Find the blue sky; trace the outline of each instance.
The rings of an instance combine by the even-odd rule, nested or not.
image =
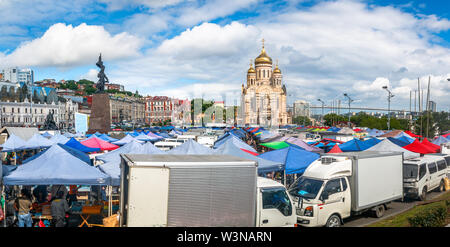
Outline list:
[[[417,88],[417,77],[425,85],[431,75],[431,98],[437,102],[438,110],[449,110],[450,102],[448,95],[450,87],[446,80],[450,75],[450,17],[449,6],[443,1],[336,0],[332,1],[306,0],[269,1],[255,0],[202,1],[190,0],[80,0],[75,2],[43,0],[5,0],[0,2],[4,15],[0,21],[0,68],[12,66],[34,68],[36,80],[47,78],[77,80],[83,78],[96,80],[97,69],[95,65],[99,51],[103,54],[107,74],[111,82],[124,84],[127,90],[139,92],[146,95],[165,95],[183,98],[203,97],[234,102],[239,99],[241,86],[245,81],[249,61],[259,55],[262,37],[266,40],[266,50],[275,62],[278,58],[284,82],[288,90],[288,103],[301,99],[316,103],[317,98],[327,99],[326,104],[330,104],[333,99],[344,100],[343,91],[360,100],[354,104],[383,108],[385,92],[379,88],[383,85],[389,85],[396,96],[392,103],[393,107],[405,109],[409,107],[409,93]]]

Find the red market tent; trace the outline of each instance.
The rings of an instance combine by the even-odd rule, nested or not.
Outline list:
[[[440,146],[432,143],[428,141],[428,139],[426,138],[420,143],[426,146],[435,151],[435,153],[439,153],[440,151]]]
[[[421,135],[417,135],[408,130],[407,131],[403,131],[410,136],[415,138],[422,137]]]
[[[442,136],[446,138],[450,136],[450,133],[449,133],[442,135]]]
[[[252,130],[251,129],[250,133],[254,133],[258,131],[259,129],[260,128],[256,128]]]
[[[333,148],[327,153],[342,153],[343,152],[339,147],[338,145],[334,145]]]
[[[259,154],[245,149],[241,148],[240,147],[241,150],[246,152],[255,156],[258,156]]]
[[[416,139],[416,140],[412,143],[403,147],[404,148],[410,151],[422,154],[434,153],[436,152],[427,146],[421,143]]]
[[[98,138],[94,137],[83,141],[81,143],[86,146],[92,148],[99,148],[103,151],[104,150],[114,150],[120,147],[118,146],[102,140]]]

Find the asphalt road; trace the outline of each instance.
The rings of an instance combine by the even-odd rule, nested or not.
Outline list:
[[[362,227],[390,217],[401,213],[411,208],[421,202],[421,201],[409,199],[405,199],[404,203],[400,201],[395,201],[389,204],[384,216],[380,218],[376,218],[370,214],[371,212],[366,213],[358,216],[351,217],[345,220],[343,227]],[[427,201],[435,198],[441,195],[446,192],[434,192],[434,191],[427,194]]]

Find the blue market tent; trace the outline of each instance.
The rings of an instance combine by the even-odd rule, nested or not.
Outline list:
[[[202,155],[213,154],[215,153],[215,150],[214,150],[196,142],[195,140],[189,139],[189,140],[179,146],[176,147],[166,152],[169,154],[198,154]]]
[[[364,144],[366,144],[371,147],[379,143],[380,142],[382,141],[376,138],[372,137],[369,139],[364,141]]]
[[[124,153],[143,154],[165,154],[165,152],[157,148],[149,142],[144,144],[140,144],[134,141],[134,142],[129,143],[124,146],[129,145],[128,149],[132,150],[130,151],[125,149],[121,149],[120,153],[115,151],[119,150],[119,148],[107,154],[113,154],[108,157],[105,159],[101,158],[105,163],[98,166],[102,171],[110,176],[112,181],[112,185],[116,186],[120,186],[120,163],[121,161],[120,154]],[[134,150],[133,147],[137,147]]]
[[[222,139],[220,142],[216,142],[214,146],[214,148],[217,148],[224,144],[228,142],[232,142],[233,144],[234,145],[242,149],[248,150],[257,153],[257,151],[252,147],[243,141],[231,135],[226,138]]]
[[[290,146],[285,148],[271,151],[260,154],[258,157],[277,162],[283,163],[285,167],[286,174],[290,174],[303,173],[308,166],[313,162],[319,158],[321,158],[319,154],[307,151],[293,146]]]
[[[397,139],[392,137],[388,137],[387,139],[393,143],[401,147],[403,147],[408,145],[411,143],[409,143],[404,140]]]
[[[160,136],[163,138],[171,138],[167,133],[161,132],[156,134]]]
[[[67,143],[69,140],[70,139],[66,137],[63,135],[58,134],[54,135],[51,139],[50,137],[50,141],[54,143],[54,144],[58,143],[63,144]]]
[[[120,139],[113,138],[105,134],[101,134],[103,135],[98,136],[98,138],[108,142],[114,142],[119,140]]]
[[[450,140],[442,136],[440,136],[431,142],[436,145],[441,145],[441,144],[450,142]]]
[[[6,185],[49,185],[53,184],[70,185],[74,184],[79,185],[110,185],[110,177],[96,168],[87,164],[83,161],[68,152],[58,145],[53,145],[49,150],[35,159],[22,165],[3,178]]]
[[[2,165],[2,169],[1,172],[2,174],[0,178],[0,181],[3,179],[1,178],[8,175],[18,167],[17,165]]]
[[[85,153],[78,150],[70,147],[66,145],[60,144],[55,144],[53,145],[58,145],[65,150],[71,154],[85,162],[90,165],[92,165],[91,162],[90,157],[86,154]],[[47,150],[42,151],[31,157],[23,161],[23,165],[24,164],[33,160],[39,157],[49,150],[50,149],[45,149]]]
[[[371,147],[372,146],[360,140],[356,139],[352,139],[352,140],[346,142],[342,144],[339,144],[339,148],[344,152],[361,151],[365,150]]]
[[[399,139],[403,141],[404,140],[408,142],[409,143],[410,143],[414,142],[415,138],[412,137],[404,132],[399,133],[397,136],[396,136],[393,138]]]
[[[142,144],[139,143],[135,141],[133,141],[126,144],[119,148],[104,154],[97,156],[96,157],[97,160],[100,160],[106,163],[110,161],[116,161],[120,162],[120,154],[129,153],[142,153],[142,148],[143,150]]]
[[[8,139],[7,139],[5,143],[1,145],[2,149],[2,152],[13,152],[23,150],[26,144],[26,141],[23,140],[19,137],[13,134],[12,133]]]
[[[143,133],[141,133],[135,137],[136,140],[145,142],[148,141],[153,141],[157,139],[153,137],[151,137]]]
[[[242,150],[231,142],[228,142],[223,145],[222,145],[214,151],[218,154],[225,154],[234,156],[246,159],[257,161],[258,165],[258,174],[263,174],[276,171],[283,171],[284,167],[283,163],[279,162],[276,162],[264,159],[260,157],[250,154]]]
[[[384,133],[384,132],[374,128],[374,129],[369,130],[367,131],[368,133],[367,135],[369,136],[376,137],[380,136],[386,133]]]
[[[49,139],[54,136],[50,134],[51,133],[46,132],[42,134],[40,134],[44,137]]]
[[[76,139],[72,138],[65,144],[65,145],[78,150],[86,153],[93,152],[98,152],[102,149],[98,148],[91,148],[84,145],[77,141]]]
[[[71,133],[67,132],[66,132],[62,135],[68,138],[76,137],[75,136],[75,135]]]
[[[126,136],[121,139],[117,141],[111,143],[113,144],[121,146],[131,142],[134,141],[138,141],[136,142],[142,143],[142,141],[139,141],[135,139],[135,138],[128,134]]]
[[[26,143],[24,147],[24,149],[38,149],[47,148],[53,145],[53,142],[48,139],[44,137],[39,134],[34,134]]]

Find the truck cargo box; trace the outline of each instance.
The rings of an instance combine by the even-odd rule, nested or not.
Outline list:
[[[120,210],[121,214],[120,221],[120,226],[218,226],[255,226],[256,218],[256,195],[257,165],[255,161],[247,160],[227,155],[152,155],[122,154],[121,173],[121,205]]]
[[[333,154],[323,154],[323,156],[333,156],[346,157],[352,160],[352,174],[349,179],[351,191],[352,203],[351,207],[352,211],[360,211],[368,208],[395,200],[403,197],[403,154],[400,152],[385,152],[363,151],[361,152],[352,152]]]

